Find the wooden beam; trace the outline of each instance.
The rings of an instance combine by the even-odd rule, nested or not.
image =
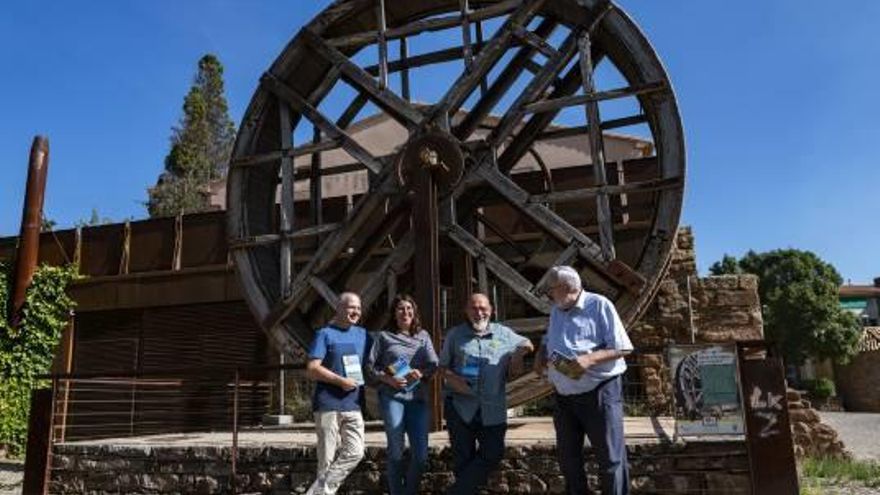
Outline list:
[[[378,83],[365,71],[354,63],[345,55],[325,42],[320,36],[309,29],[303,29],[302,34],[303,38],[318,55],[330,62],[341,71],[342,77],[360,91],[365,93],[376,104],[408,129],[418,128],[424,120],[424,116],[415,106],[399,97],[394,92]]]
[[[470,29],[470,21],[469,17],[470,13],[469,0],[459,0],[461,21],[463,56],[465,71],[470,71],[473,61],[473,54]]]
[[[412,258],[414,250],[414,241],[412,232],[408,232],[404,237],[382,262],[375,272],[377,276],[371,277],[368,282],[360,291],[363,307],[368,308],[377,300],[386,286],[387,280],[378,274],[386,273],[389,278],[394,274],[402,273],[406,265]]]
[[[668,90],[668,86],[662,80],[653,82],[605,91],[593,92],[582,95],[577,95],[540,101],[527,105],[525,109],[526,113],[541,113],[589,103],[654,93],[664,92]]]
[[[470,71],[462,74],[440,100],[434,105],[430,118],[432,122],[438,122],[445,116],[454,114],[468,97],[500,59],[508,48],[514,31],[517,26],[527,25],[543,5],[546,0],[524,0],[517,10],[509,16],[502,26],[475,59]]]
[[[279,150],[253,155],[239,157],[232,160],[230,166],[238,168],[244,168],[268,164],[273,164],[285,158],[294,158],[307,155],[315,154],[336,149],[340,147],[339,142],[334,140],[324,140],[303,145],[287,150]]]
[[[486,117],[523,72],[525,65],[531,58],[535,51],[534,47],[526,45],[521,47],[485,92],[475,106],[464,117],[461,123],[453,129],[453,135],[460,140],[466,140]],[[557,23],[549,19],[543,19],[534,32],[539,36],[548,37],[553,31]],[[485,85],[485,77],[481,83]]]
[[[278,325],[290,315],[307,294],[307,290],[310,286],[308,278],[323,271],[329,264],[333,262],[346,247],[355,234],[360,230],[379,208],[383,206],[387,197],[396,187],[396,176],[387,169],[378,178],[379,185],[372,194],[364,195],[354,208],[343,227],[334,231],[332,235],[322,244],[321,249],[316,252],[299,272],[292,284],[290,296],[282,299],[271,309],[261,323],[264,329],[272,329]]]
[[[319,228],[323,225],[323,212],[322,208],[323,202],[323,192],[321,171],[322,165],[322,156],[319,152],[312,155],[311,172],[312,179],[309,184],[310,196],[309,195],[310,207],[310,214],[312,225]],[[321,142],[321,131],[316,125],[313,129],[313,142]],[[316,245],[320,245],[321,241],[320,235],[318,235]]]
[[[555,57],[551,59],[544,65],[539,73],[534,77],[511,105],[487,139],[488,142],[495,146],[503,144],[516,127],[520,125],[525,114],[525,107],[530,103],[543,95],[560,72],[577,53],[577,37],[578,33],[573,31],[567,37],[561,45]]]
[[[547,130],[538,135],[537,140],[549,140],[582,135],[589,133],[589,124],[584,126],[564,127]],[[601,122],[600,127],[601,130],[610,130],[648,122],[647,115],[643,114],[615,119],[611,119]]]
[[[384,164],[373,156],[308,102],[293,89],[270,73],[266,73],[261,79],[261,84],[269,91],[292,106],[297,111],[304,115],[324,133],[329,139],[339,141],[342,148],[371,171],[378,174],[383,170]]]
[[[526,279],[516,270],[509,265],[505,261],[458,224],[450,224],[445,227],[448,237],[474,258],[482,259],[489,270],[519,296],[535,309],[545,314],[549,313],[550,305],[546,299],[535,296],[532,292],[533,284]]]
[[[266,235],[253,236],[240,239],[233,239],[229,241],[229,249],[242,249],[273,244],[279,242],[283,237],[278,234],[264,234]],[[293,240],[298,239],[302,239],[332,232],[340,227],[338,223],[333,223],[296,230],[287,235],[286,237]]]
[[[460,15],[453,15],[436,18],[415,21],[405,25],[388,29],[385,35],[388,40],[411,36],[423,33],[447,29],[460,26],[462,21]],[[524,0],[503,0],[487,7],[473,11],[469,16],[471,21],[479,21],[501,16],[511,12],[521,4]],[[342,36],[328,40],[328,44],[337,48],[351,48],[374,43],[377,38],[377,31],[365,31],[349,35]]]
[[[684,183],[681,177],[671,177],[637,182],[633,182],[619,185],[611,185],[585,188],[541,194],[531,195],[530,201],[536,203],[552,203],[557,204],[575,202],[593,198],[602,193],[609,195],[644,193],[684,187]]]
[[[378,28],[379,73],[379,89],[385,89],[388,87],[388,51],[386,33],[386,19],[385,0],[378,0],[377,8]]]
[[[571,265],[572,263],[578,255],[582,246],[575,240],[570,243],[560,254],[554,261],[551,266],[552,267],[567,265]],[[551,272],[552,271],[548,269],[541,278],[534,286],[533,291],[536,295],[541,295],[545,294],[547,285]]]
[[[597,215],[597,223],[599,227],[599,234],[600,244],[604,258],[610,260],[616,258],[616,252],[613,239],[613,222],[608,194],[603,189],[607,184],[605,165],[605,154],[603,134],[600,127],[601,121],[598,101],[593,100],[585,102],[585,111],[587,123],[589,130],[589,140],[594,182],[599,189],[596,195]],[[593,66],[591,50],[591,39],[589,33],[584,33],[578,38],[579,62],[582,85],[585,95],[595,94],[596,88],[593,76]]]
[[[280,217],[279,225],[281,238],[280,255],[280,293],[283,297],[289,295],[292,272],[293,242],[288,236],[294,229],[294,165],[292,157],[286,156],[281,160],[281,194]],[[281,146],[282,150],[287,151],[293,148],[290,108],[286,102],[278,101],[279,111]]]
[[[532,220],[540,227],[559,241],[567,245],[575,240],[583,246],[579,248],[579,255],[593,265],[612,280],[632,291],[638,291],[645,282],[643,277],[623,263],[616,263],[611,267],[611,260],[605,258],[600,247],[591,239],[576,228],[572,226],[550,209],[541,204],[531,202],[529,193],[495,168],[484,161],[474,172],[479,175],[509,203]]]
[[[309,283],[331,308],[336,308],[339,303],[339,295],[328,285],[321,279],[315,276],[309,276]]]
[[[557,50],[552,46],[546,42],[544,38],[536,34],[521,26],[514,27],[514,35],[521,40],[534,48],[549,59],[557,58]]]

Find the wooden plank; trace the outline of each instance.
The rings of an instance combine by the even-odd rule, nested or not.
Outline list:
[[[474,170],[480,176],[507,201],[562,243],[569,244],[574,240],[582,245],[578,251],[581,257],[593,265],[612,280],[631,291],[638,291],[645,282],[643,277],[622,262],[614,263],[604,257],[600,247],[591,239],[576,228],[572,226],[550,209],[541,204],[531,202],[529,193],[521,188],[507,176],[503,174],[494,167],[484,162]]]
[[[543,5],[545,0],[525,0],[519,8],[507,18],[504,24],[475,59],[470,71],[462,74],[440,100],[435,105],[430,118],[432,122],[438,122],[446,115],[452,115],[457,111],[466,99],[501,58],[509,46],[516,26],[527,25]]]
[[[457,224],[451,224],[445,227],[449,238],[474,258],[482,259],[490,271],[503,282],[508,285],[510,289],[535,309],[545,314],[549,314],[550,306],[548,300],[535,296],[532,292],[533,284],[522,276],[519,272],[510,266],[506,262],[467,231]]]
[[[549,99],[537,102],[527,105],[525,109],[526,113],[540,113],[562,109],[568,107],[580,105],[590,102],[597,102],[647,94],[664,92],[668,90],[668,86],[662,81],[656,81],[643,84],[630,86],[606,91],[594,92],[582,95],[578,95]]]
[[[506,141],[515,128],[521,124],[527,105],[534,101],[543,95],[561,71],[577,53],[577,32],[571,32],[562,43],[555,57],[548,61],[523,90],[500,120],[495,128],[486,140],[494,146],[499,146]]]
[[[470,13],[469,0],[459,0],[461,15],[460,13],[462,36],[462,54],[464,62],[465,71],[470,71],[473,61],[473,52],[471,44],[470,22],[469,17]]]
[[[410,80],[409,67],[403,67],[400,71],[400,76],[401,94],[402,98],[408,102],[411,102]],[[399,59],[402,64],[408,64],[410,60],[408,52],[408,42],[406,38],[401,38],[399,42]]]
[[[567,265],[571,265],[575,258],[577,257],[582,246],[576,241],[572,241],[560,254],[553,262],[552,267]],[[535,285],[533,291],[536,295],[540,295],[546,293],[546,287],[552,270],[547,270],[541,278]]]
[[[536,203],[552,203],[557,204],[580,201],[596,197],[601,192],[610,195],[632,194],[652,192],[683,187],[684,183],[681,177],[671,177],[637,182],[633,182],[619,185],[611,185],[596,187],[590,187],[579,189],[532,195],[530,201]]]
[[[525,66],[530,60],[535,51],[534,47],[526,45],[518,50],[518,51],[484,93],[472,110],[467,113],[461,123],[455,127],[452,134],[462,141],[468,139],[473,132],[497,104],[503,96],[510,88],[521,74]],[[555,22],[549,19],[543,19],[534,32],[538,35],[546,37],[550,35],[556,26]],[[480,84],[485,85],[485,77]]]
[[[557,50],[552,46],[546,42],[544,38],[528,30],[521,26],[514,27],[514,35],[521,40],[534,48],[549,59],[556,58],[558,54]]]
[[[600,128],[601,122],[598,101],[586,101],[585,106],[585,111],[589,134],[590,151],[594,178],[594,183],[599,189],[595,198],[597,206],[597,222],[599,229],[599,236],[602,253],[607,261],[616,258],[616,252],[613,239],[613,220],[608,195],[603,189],[607,184],[605,165],[605,154],[603,134]],[[591,50],[591,39],[589,33],[585,33],[578,38],[579,61],[582,85],[585,95],[595,94],[596,89],[593,77],[593,66]]]
[[[358,93],[358,94],[335,122],[337,126],[342,129],[346,129],[349,127],[360,112],[369,101],[369,98],[363,93]]]
[[[539,140],[549,140],[582,135],[589,133],[589,124],[584,126],[564,127],[544,131],[536,138]],[[608,130],[646,123],[648,122],[647,115],[643,114],[615,119],[611,119],[601,122],[600,127],[601,130]]]
[[[399,242],[393,251],[383,260],[381,265],[376,270],[376,274],[387,274],[388,278],[403,272],[405,266],[413,256],[414,246],[413,234],[410,232]],[[371,278],[368,282],[360,291],[363,307],[368,308],[379,298],[387,282],[382,276],[378,275]]]
[[[294,221],[294,166],[293,159],[288,156],[281,159],[281,196],[279,228],[281,237],[280,256],[280,295],[285,296],[289,295],[292,271],[293,244],[288,235],[293,231]],[[293,147],[290,109],[287,103],[279,100],[279,111],[281,146],[282,150],[291,150]]]
[[[321,279],[315,276],[309,276],[309,283],[331,308],[336,308],[339,303],[339,295]]]
[[[423,123],[424,115],[417,108],[397,95],[392,91],[376,82],[368,73],[354,63],[345,55],[326,43],[319,35],[308,29],[303,29],[302,34],[303,38],[317,54],[330,62],[340,70],[343,77],[358,90],[367,94],[373,102],[397,120],[408,129],[417,128]]]
[[[381,161],[374,157],[365,149],[303,98],[294,90],[270,73],[266,73],[261,79],[261,84],[268,90],[289,104],[297,111],[303,114],[325,134],[332,140],[338,140],[341,147],[353,157],[374,173],[380,173],[384,167]]]
[[[348,219],[342,228],[338,229],[323,243],[321,248],[299,272],[292,285],[290,296],[282,299],[271,309],[261,323],[263,328],[271,330],[277,326],[290,315],[307,294],[307,290],[310,286],[308,281],[309,277],[322,271],[339,256],[353,237],[373,215],[378,208],[384,206],[386,198],[396,187],[396,177],[387,169],[379,178],[379,186],[375,188],[372,194],[364,195],[349,215]]]
[[[268,164],[273,164],[285,158],[295,158],[301,156],[319,153],[336,149],[340,147],[339,142],[335,140],[325,140],[311,143],[286,150],[279,150],[253,155],[244,156],[233,159],[230,164],[231,167],[244,168]]]
[[[280,241],[282,236],[278,234],[264,234],[266,235],[253,236],[240,239],[233,239],[229,241],[229,249],[241,249],[272,244]],[[287,237],[293,240],[298,239],[302,239],[332,232],[341,226],[337,223],[325,224],[296,230],[288,234]]]
[[[382,90],[388,87],[388,51],[386,33],[386,19],[385,0],[378,0],[377,11],[378,25],[379,23],[378,32],[379,70],[379,86]]]
[[[405,25],[388,29],[385,36],[388,40],[411,36],[423,33],[447,29],[461,25],[461,15],[454,15],[416,21]],[[469,17],[471,21],[479,21],[501,16],[510,12],[519,6],[524,0],[505,0],[472,12]],[[377,38],[377,31],[366,31],[339,37],[328,40],[328,44],[337,48],[346,48],[360,46],[373,43]]]
[[[310,204],[310,218],[313,226],[317,228],[321,227],[323,223],[323,217],[322,202],[323,192],[321,172],[322,164],[322,156],[319,152],[312,155],[311,171],[311,175],[314,179],[310,180],[309,186],[310,194],[309,198]],[[321,131],[316,125],[313,129],[313,142],[317,143],[321,142]],[[319,234],[315,244],[319,246],[322,240]]]

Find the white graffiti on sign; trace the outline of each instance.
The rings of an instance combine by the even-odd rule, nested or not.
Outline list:
[[[764,392],[757,386],[753,386],[751,393],[749,397],[749,401],[753,414],[766,422],[758,433],[760,438],[766,438],[780,433],[778,428],[779,420],[779,414],[782,410],[783,406],[782,401],[784,396],[780,394],[774,394],[771,392]]]

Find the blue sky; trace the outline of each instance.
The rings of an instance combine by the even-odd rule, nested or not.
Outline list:
[[[686,130],[689,171],[683,222],[694,226],[701,273],[722,255],[789,247],[812,250],[837,267],[845,279],[864,284],[880,274],[880,205],[876,193],[880,187],[880,122],[880,41],[876,35],[880,1],[851,0],[832,10],[827,2],[812,0],[768,0],[746,4],[721,0],[619,0],[619,4],[635,17],[663,59],[675,86]],[[50,138],[51,157],[46,214],[64,228],[89,217],[93,208],[109,219],[144,218],[145,188],[155,183],[198,58],[207,51],[217,54],[226,67],[227,94],[233,119],[238,123],[260,76],[297,30],[330,2],[320,1],[97,0],[88,2],[6,1],[0,9],[0,184],[0,236],[16,234],[19,225],[28,151],[34,134],[43,133]]]

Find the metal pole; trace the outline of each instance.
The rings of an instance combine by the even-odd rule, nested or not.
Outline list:
[[[30,153],[29,164],[22,218],[13,275],[13,285],[8,303],[10,326],[17,327],[21,316],[20,312],[25,302],[26,292],[31,282],[37,265],[39,249],[39,239],[42,223],[42,215],[49,160],[49,146],[47,138],[40,136],[36,136],[33,141]]]

